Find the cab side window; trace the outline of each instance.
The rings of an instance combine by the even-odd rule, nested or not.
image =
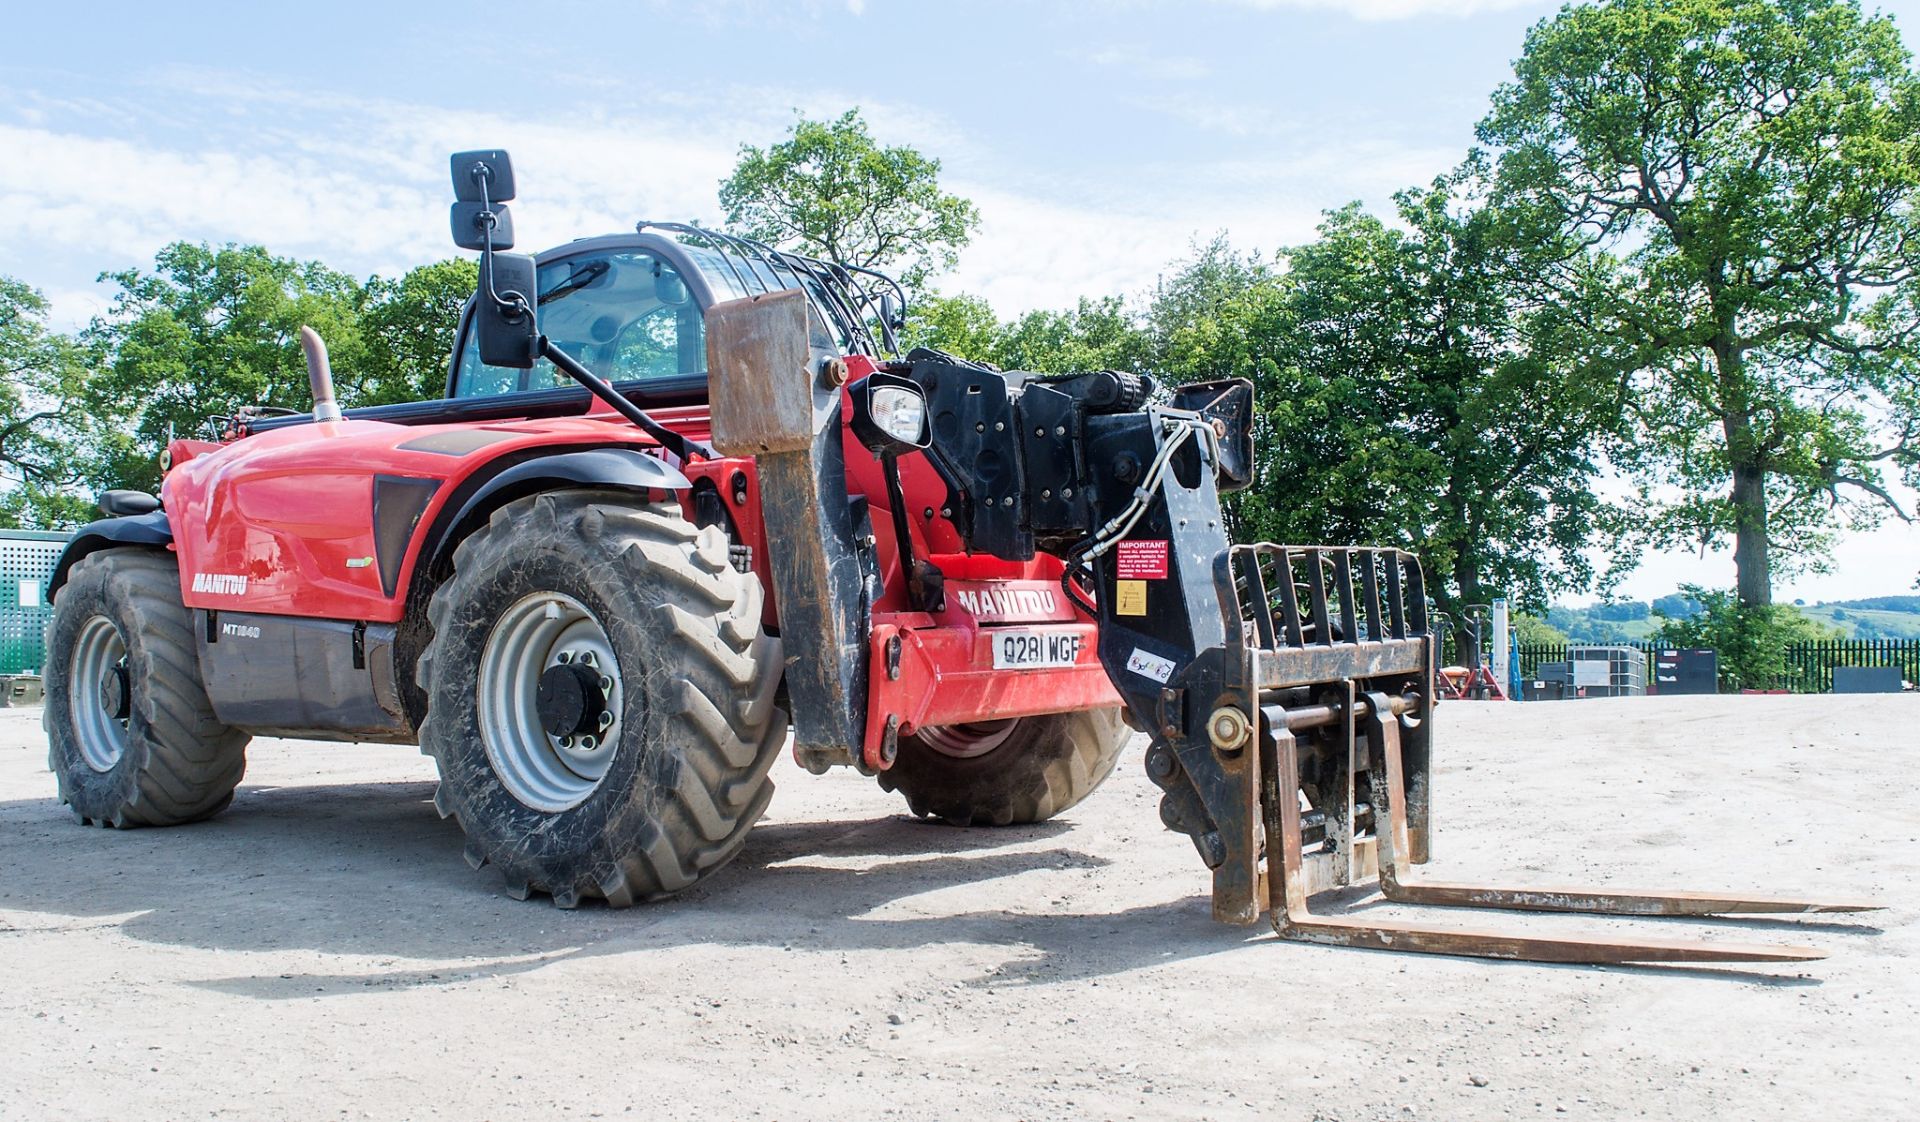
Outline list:
[[[541,266],[537,273],[540,330],[599,376],[615,384],[703,375],[705,364],[703,320],[682,278],[669,264],[647,253],[635,251],[606,251],[572,256]],[[464,334],[453,396],[475,397],[572,385],[572,380],[543,359],[527,371],[481,365],[468,334]]]

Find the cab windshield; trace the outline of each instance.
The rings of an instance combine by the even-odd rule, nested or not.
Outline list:
[[[538,267],[537,276],[540,330],[554,342],[605,380],[616,384],[705,376],[705,350],[702,316],[679,273],[669,263],[641,250],[614,250],[570,256]],[[576,384],[544,358],[525,370],[480,364],[476,347],[465,346],[455,376],[454,397],[479,397]]]

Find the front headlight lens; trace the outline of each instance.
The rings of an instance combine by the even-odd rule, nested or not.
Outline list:
[[[904,386],[878,386],[873,388],[870,403],[871,416],[876,427],[894,440],[917,447],[926,443],[926,400],[916,388]]]

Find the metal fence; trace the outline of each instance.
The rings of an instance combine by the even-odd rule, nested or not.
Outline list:
[[[1785,671],[1766,684],[1764,688],[1802,693],[1824,693],[1832,691],[1832,672],[1835,667],[1899,667],[1904,680],[1920,683],[1920,639],[1868,640],[1842,639],[1798,642],[1788,645],[1785,652]],[[1524,682],[1535,679],[1540,664],[1566,660],[1568,644],[1520,644],[1517,649],[1519,674]],[[1612,643],[1608,645],[1636,648],[1649,658],[1654,650],[1669,649],[1660,644],[1641,641]]]
[[[46,595],[46,586],[68,535],[57,533],[0,529],[0,676],[36,672],[42,668],[45,654],[45,630],[52,614]]]

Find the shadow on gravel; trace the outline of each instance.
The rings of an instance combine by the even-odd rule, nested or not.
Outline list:
[[[997,829],[954,829],[892,815],[863,819],[773,822],[756,829],[735,864],[678,898],[622,911],[591,904],[571,912],[506,897],[491,870],[471,872],[461,858],[461,833],[432,810],[432,782],[243,787],[233,807],[208,823],[162,830],[115,831],[83,828],[49,799],[0,802],[0,909],[41,917],[0,923],[0,940],[15,934],[111,927],[147,943],[250,952],[301,950],[371,958],[363,972],[242,975],[190,984],[264,1000],[387,992],[527,973],[561,961],[707,944],[819,952],[882,951],[948,943],[1005,948],[1004,962],[966,984],[992,988],[1100,978],[1275,941],[1265,924],[1241,930],[1213,923],[1204,896],[1184,897],[1116,912],[1045,911],[1051,881],[1038,881],[1023,910],[970,908],[966,891],[992,880],[1029,873],[1099,870],[1112,861],[1071,847],[1072,822]],[[1744,970],[1641,967],[1616,969],[1784,986],[1812,981]],[[1325,897],[1327,911],[1370,910],[1366,892]],[[1255,954],[1366,952],[1272,946]]]
[[[1045,899],[1027,900],[1029,911],[957,910],[952,895],[922,909],[911,900],[1040,870],[1097,870],[1112,862],[1070,847],[1071,822],[995,829],[954,829],[894,815],[865,819],[768,823],[755,830],[737,861],[710,880],[671,900],[616,912],[593,903],[572,911],[506,898],[492,870],[470,871],[461,857],[462,835],[431,808],[432,782],[242,787],[233,806],[212,821],[168,829],[117,831],[82,827],[49,799],[0,803],[0,907],[15,914],[0,935],[107,927],[155,944],[253,952],[303,950],[374,958],[366,973],[241,976],[193,984],[264,999],[378,992],[524,973],[563,960],[703,944],[819,951],[873,951],[951,942],[1007,947],[1008,963],[976,984],[1007,985],[1104,976],[1240,947],[1249,933],[1212,924],[1203,898],[1187,898],[1116,913],[1040,913]]]

